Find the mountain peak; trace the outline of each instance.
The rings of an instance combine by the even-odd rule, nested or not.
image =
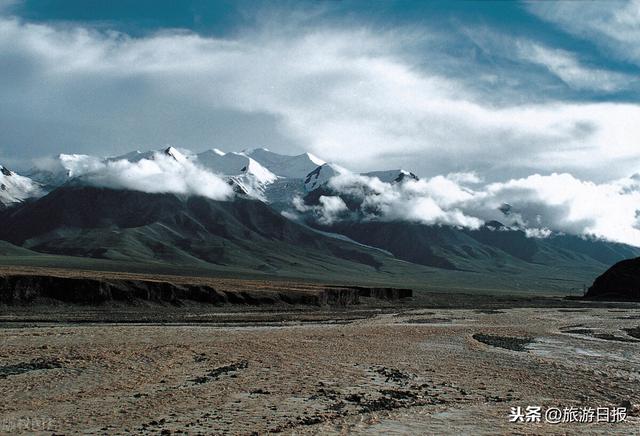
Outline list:
[[[387,183],[400,183],[404,181],[411,180],[419,181],[419,178],[415,174],[409,171],[402,169],[396,169],[392,170],[374,171],[362,174],[369,177],[376,177],[381,181]]]
[[[504,224],[500,222],[495,220],[492,220],[485,223],[485,227],[495,230],[500,230],[507,229],[507,228]]]
[[[40,185],[28,177],[23,176],[13,172],[4,166],[0,164],[0,207],[22,202],[28,198],[42,195],[42,190]]]
[[[327,163],[323,160],[312,154],[307,152],[305,154],[308,158],[310,160],[314,163],[319,166],[326,164]]]
[[[508,203],[503,203],[498,209],[499,211],[503,213],[503,215],[508,216],[512,213],[513,209],[512,205]]]
[[[398,176],[394,180],[394,182],[399,183],[406,180],[413,180],[418,181],[419,179],[415,174],[409,171],[400,168]]]
[[[181,162],[185,162],[187,159],[185,155],[179,151],[174,147],[170,146],[164,150],[164,153],[169,156],[175,159],[176,161]]]
[[[225,153],[215,149],[203,152],[196,155],[198,164],[218,174],[225,176],[228,182],[233,188],[235,192],[247,195],[261,199],[264,199],[264,192],[266,185],[270,184],[277,180],[277,176],[272,173],[258,162],[243,152],[231,152]]]
[[[264,148],[245,151],[246,155],[254,159],[274,174],[278,176],[299,179],[304,179],[308,174],[319,166],[325,164],[323,160],[310,153],[303,153],[295,156],[281,154],[270,151]]]
[[[256,148],[250,148],[244,149],[240,152],[248,155],[250,155],[256,153],[262,152],[273,153],[268,148],[262,147],[258,147]]]
[[[310,192],[318,188],[327,182],[333,177],[343,173],[344,169],[334,164],[326,163],[319,166],[312,171],[308,173],[304,181],[304,187],[306,192]]]

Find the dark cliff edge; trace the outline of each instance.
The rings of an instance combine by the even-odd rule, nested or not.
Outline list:
[[[372,298],[389,301],[413,297],[412,289],[379,288],[327,286],[309,290],[285,289],[281,291],[267,290],[220,290],[205,284],[179,284],[163,281],[108,278],[109,279],[96,278],[61,277],[45,275],[26,275],[16,274],[0,276],[0,304],[12,306],[48,303],[63,303],[96,306],[112,303],[129,304],[133,305],[149,303],[180,306],[189,303],[217,305],[231,304],[256,306],[281,304],[319,306],[346,306],[360,304],[363,298]]]
[[[596,279],[593,284],[588,290],[584,298],[592,300],[634,301],[640,301],[640,258],[635,258],[622,261],[617,263]]]

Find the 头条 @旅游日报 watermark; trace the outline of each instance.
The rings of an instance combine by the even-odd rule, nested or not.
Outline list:
[[[580,407],[550,407],[544,408],[540,406],[517,406],[511,407],[508,416],[509,421],[515,423],[546,423],[550,424],[573,423],[617,423],[625,421],[627,417],[627,407],[590,407],[586,406]]]

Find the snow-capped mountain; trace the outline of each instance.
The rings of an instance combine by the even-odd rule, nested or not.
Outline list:
[[[577,282],[619,259],[640,255],[637,248],[579,236],[515,226],[487,220],[478,228],[417,222],[399,215],[384,215],[393,207],[409,204],[417,175],[405,170],[373,171],[362,175],[378,179],[387,185],[361,177],[335,164],[324,162],[309,154],[288,156],[261,149],[229,153],[214,148],[197,154],[171,147],[158,150],[137,151],[113,157],[100,157],[78,154],[62,154],[48,161],[38,173],[47,186],[0,166],[0,208],[12,206],[1,214],[0,239],[38,251],[83,256],[105,253],[105,241],[115,241],[105,255],[154,262],[165,261],[163,249],[156,253],[158,242],[172,253],[170,257],[201,266],[204,261],[219,265],[231,265],[239,259],[243,268],[285,268],[287,272],[305,262],[279,261],[272,251],[285,249],[305,259],[306,251],[320,249],[313,258],[327,259],[332,264],[360,259],[373,264],[353,250],[374,247],[385,256],[393,256],[406,263],[451,271],[492,272],[485,277],[489,285],[502,270],[506,281],[513,283],[508,274],[519,277],[529,274],[545,286],[557,286],[556,271],[571,271]],[[91,232],[69,232],[67,226],[78,224],[76,211],[86,211],[90,219],[80,220],[83,226],[90,225]],[[497,209],[507,218],[519,216],[517,208],[504,203]],[[328,237],[352,245],[326,250],[328,242],[322,238]],[[327,183],[335,176],[344,176],[336,183]],[[342,256],[340,262],[330,260]],[[269,241],[279,241],[277,247]]]
[[[161,150],[140,151],[138,150],[121,155],[103,158],[82,154],[60,154],[47,160],[39,165],[28,170],[25,175],[41,185],[43,191],[50,191],[60,186],[77,177],[79,173],[84,174],[89,173],[95,170],[105,163],[111,162],[115,162],[124,160],[132,163],[136,163],[146,159],[152,161],[157,154],[173,157],[176,161],[183,162],[188,160],[187,156],[173,147],[169,147]]]
[[[375,171],[362,174],[369,177],[376,177],[381,181],[387,183],[398,183],[402,182],[406,180],[420,180],[414,173],[401,169],[396,170]]]
[[[319,158],[309,153],[305,153],[292,156],[275,153],[263,148],[248,150],[243,153],[254,159],[274,174],[281,177],[304,179],[310,172],[314,171],[317,167],[325,164],[326,162]]]
[[[173,147],[158,150],[138,151],[104,158],[80,154],[61,154],[48,162],[46,168],[32,169],[28,175],[38,183],[42,190],[50,191],[72,179],[82,183],[82,176],[103,169],[105,165],[115,165],[119,162],[124,161],[134,164],[139,164],[146,160],[152,161],[167,155],[181,165],[194,165],[222,177],[237,193],[285,207],[296,197],[305,195],[323,186],[334,176],[350,172],[334,163],[328,163],[309,153],[294,155],[287,155],[276,153],[264,148],[251,149],[240,152],[227,152],[214,148],[196,154]],[[363,175],[379,178],[382,182],[393,183],[419,179],[413,173],[403,170],[372,171]]]
[[[260,183],[266,184],[274,182],[278,177],[252,158],[243,153],[233,152],[225,153],[217,149],[212,150],[208,150],[197,155],[197,162],[202,166],[218,174],[227,176],[250,175],[254,176]]]
[[[158,151],[153,150],[144,152],[137,150],[122,155],[111,157],[109,157],[105,160],[110,161],[126,160],[133,163],[138,162],[144,159],[152,159],[154,154]]]
[[[162,155],[173,157],[176,161],[181,162],[187,161],[189,157],[174,147],[171,146],[161,150],[154,150],[144,151],[137,150],[121,155],[112,157],[108,157],[103,160],[114,162],[114,161],[125,160],[134,163],[145,159],[152,160],[159,153]]]
[[[218,149],[211,149],[196,155],[196,160],[197,164],[215,173],[223,176],[241,193],[264,200],[265,191],[269,185],[276,181],[278,177],[252,158],[241,152],[233,152],[225,153]]]
[[[37,197],[43,194],[43,191],[41,187],[38,183],[27,177],[19,175],[0,164],[0,206],[7,206],[24,201],[25,200],[32,197]]]
[[[309,173],[307,175],[304,180],[304,188],[306,192],[310,192],[318,188],[335,176],[344,173],[346,170],[334,164],[326,163],[319,166]]]
[[[189,158],[183,153],[174,147],[169,147],[165,149],[164,148],[163,153],[166,155],[173,158],[174,159],[178,162],[182,163],[186,162]]]
[[[64,184],[69,180],[69,176],[66,170],[61,165],[59,169],[50,169],[32,168],[24,173],[24,176],[29,178],[40,185],[44,191],[48,191],[52,190]]]

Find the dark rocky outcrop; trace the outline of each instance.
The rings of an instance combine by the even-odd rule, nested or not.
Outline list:
[[[640,258],[635,258],[622,261],[616,264],[596,279],[584,297],[588,299],[611,300],[640,301]]]
[[[227,304],[250,305],[263,305],[284,304],[322,306],[346,306],[360,303],[360,297],[369,297],[386,300],[394,300],[413,296],[410,289],[352,287],[328,287],[302,291],[285,289],[281,291],[237,290],[218,290],[208,284],[178,284],[165,281],[65,277],[45,275],[25,275],[17,274],[0,276],[0,304],[11,305],[20,305],[52,301],[66,303],[88,305],[101,305],[106,303],[115,302],[135,304],[144,302],[179,305],[189,302],[220,305]]]
[[[353,286],[348,288],[357,291],[358,297],[373,298],[385,300],[398,300],[406,298],[410,298],[414,295],[412,289],[400,288],[378,287],[369,287]]]

